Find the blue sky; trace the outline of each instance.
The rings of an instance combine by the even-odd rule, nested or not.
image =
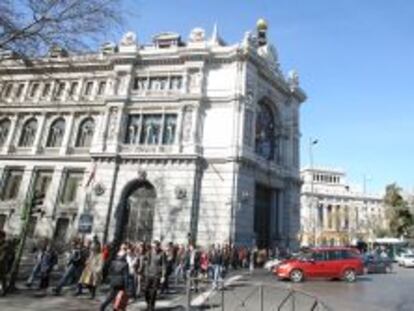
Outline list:
[[[270,0],[266,1],[252,0],[148,0],[128,1],[131,5],[128,9],[130,15],[128,28],[136,32],[140,42],[150,42],[152,35],[162,31],[177,31],[186,39],[191,29],[197,26],[202,27],[209,33],[216,21],[223,38],[229,43],[235,43],[241,40],[245,31],[253,29],[257,18],[262,17],[268,20],[270,40],[276,45],[284,73],[293,68],[299,71],[302,86],[308,95],[308,100],[303,104],[301,112],[301,129],[302,133],[301,160],[303,167],[309,163],[308,150],[309,137],[319,138],[319,143],[314,148],[315,165],[342,168],[348,172],[348,178],[351,183],[362,184],[363,175],[370,176],[367,186],[368,191],[382,192],[386,184],[395,182],[408,190],[414,190],[413,172],[414,134],[414,1],[405,0],[336,0]]]

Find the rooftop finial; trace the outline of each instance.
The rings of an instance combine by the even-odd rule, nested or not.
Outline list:
[[[268,25],[265,19],[261,18],[256,22],[257,34],[258,42],[259,46],[262,46],[267,44],[267,33]]]
[[[213,30],[211,38],[211,42],[214,43],[218,43],[218,31],[217,22],[215,22],[213,28]]]

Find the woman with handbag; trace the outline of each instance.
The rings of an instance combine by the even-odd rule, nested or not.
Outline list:
[[[79,281],[78,286],[78,290],[76,294],[78,295],[82,294],[83,287],[87,287],[91,294],[91,299],[95,299],[96,289],[97,285],[101,282],[103,261],[101,252],[101,248],[100,244],[95,243],[93,247],[91,254],[87,260],[86,264]]]

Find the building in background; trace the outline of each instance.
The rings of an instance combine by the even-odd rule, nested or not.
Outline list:
[[[66,241],[78,233],[79,221],[82,228],[87,228],[86,219],[92,227],[92,233],[106,241],[117,239],[145,240],[158,239],[182,243],[192,238],[201,244],[233,242],[248,245],[255,243],[262,247],[278,244],[295,246],[299,228],[300,188],[299,161],[299,109],[306,96],[299,86],[298,75],[293,71],[286,77],[282,74],[276,50],[267,40],[267,23],[260,19],[255,31],[246,33],[242,41],[228,46],[220,37],[216,27],[209,38],[201,28],[193,28],[186,43],[179,34],[170,32],[154,35],[152,44],[139,44],[133,32],[126,33],[119,44],[107,43],[98,52],[86,55],[71,55],[56,47],[45,57],[25,63],[4,52],[0,72],[0,168],[2,184],[0,198],[0,227],[11,233],[18,233],[23,202],[37,192],[45,195],[44,202],[38,208],[43,212],[32,215],[29,235],[33,237],[47,236],[59,241]]]
[[[323,168],[309,168],[301,170],[301,176],[303,183],[301,193],[301,228],[300,236],[302,245],[345,245],[354,243],[358,240],[362,240],[366,242],[372,242],[375,238],[378,231],[386,228],[385,209],[382,197],[378,195],[368,194],[352,188],[346,181],[346,176],[345,172],[338,170]]]

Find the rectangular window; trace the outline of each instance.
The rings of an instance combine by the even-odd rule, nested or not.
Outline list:
[[[64,82],[59,82],[56,90],[56,98],[61,98],[63,96],[65,88],[66,83]]]
[[[103,95],[105,93],[106,85],[106,81],[101,81],[99,82],[98,91],[98,95]]]
[[[28,95],[32,98],[35,97],[39,88],[39,83],[33,83],[31,87],[30,94]]]
[[[37,194],[42,195],[46,197],[50,184],[51,184],[53,172],[52,171],[44,170],[46,171],[41,170],[36,172],[35,182],[34,186],[34,190]]]
[[[69,97],[73,98],[75,95],[77,91],[79,83],[77,82],[72,82],[69,90]]]
[[[61,202],[64,204],[69,204],[75,202],[80,187],[82,182],[84,173],[81,171],[68,171],[66,174],[63,191],[61,197]]]
[[[90,96],[92,92],[93,85],[93,81],[88,81],[85,86],[84,93],[85,96]]]
[[[56,223],[56,227],[54,235],[54,239],[55,241],[64,242],[66,241],[66,238],[69,225],[69,219],[65,218],[58,218]]]
[[[3,98],[9,98],[11,95],[13,87],[13,84],[12,83],[8,83],[5,88],[5,89],[3,93]]]
[[[50,91],[51,87],[51,83],[45,83],[43,89],[42,93],[42,97],[46,97],[49,96]]]
[[[175,140],[177,117],[175,114],[166,114],[164,120],[163,139],[162,143],[168,145],[174,144]]]
[[[1,198],[3,201],[14,200],[17,198],[21,183],[23,175],[23,170],[19,169],[10,169],[5,172],[3,188],[2,194]]]
[[[170,79],[170,84],[169,88],[173,90],[180,90],[182,86],[182,77],[178,76],[172,76]]]
[[[162,118],[161,114],[149,114],[147,115],[143,115],[143,120],[140,139],[140,144],[156,145],[158,144],[160,140],[161,120]]]
[[[16,98],[19,99],[22,95],[24,88],[25,85],[22,83],[21,82],[18,86],[17,90],[16,91]]]
[[[133,88],[135,90],[145,90],[146,88],[146,83],[147,79],[142,77],[137,77],[134,79]]]

